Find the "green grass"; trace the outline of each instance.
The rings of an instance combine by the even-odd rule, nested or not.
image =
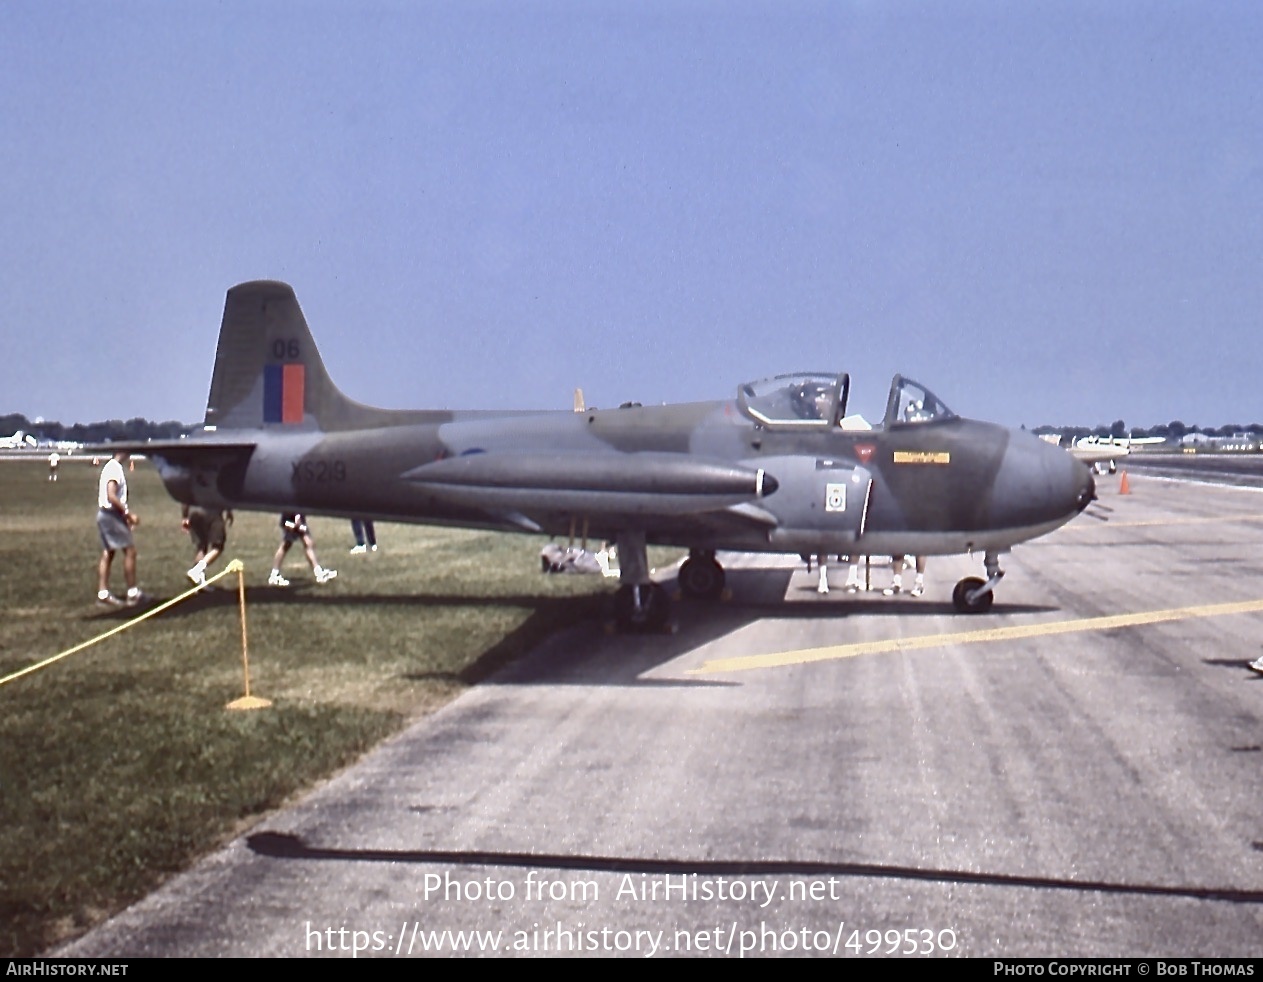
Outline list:
[[[276,515],[239,512],[224,555],[245,563],[251,693],[274,701],[270,709],[231,712],[225,706],[244,692],[241,626],[234,574],[217,583],[226,589],[195,597],[104,641],[0,687],[0,956],[34,955],[111,915],[265,814],[524,651],[561,625],[596,615],[614,582],[595,577],[543,576],[538,571],[539,538],[379,523],[379,553],[352,557],[349,522],[315,518],[312,527],[320,560],[341,572],[332,584],[316,586],[297,546],[287,558],[288,591],[264,586],[279,535]],[[39,462],[0,462],[0,678],[50,657],[130,620],[136,613],[96,608],[95,467],[70,457],[54,485]],[[137,533],[139,584],[160,602],[185,591],[193,547],[179,526],[180,511],[143,461],[129,477],[131,503],[144,520]],[[121,556],[112,575],[115,593],[123,592]]]

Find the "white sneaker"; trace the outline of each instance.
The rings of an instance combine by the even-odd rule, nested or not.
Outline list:
[[[316,582],[319,584],[324,584],[337,577],[337,571],[330,569],[322,569],[315,574]]]
[[[369,551],[373,552],[377,552],[378,551],[378,547],[375,543],[369,547]]]
[[[910,592],[913,597],[918,597],[924,594],[924,584],[919,582],[915,584]]]
[[[196,585],[201,586],[205,584],[206,580],[205,574],[202,568],[195,566],[187,571],[187,577]]]
[[[366,546],[362,544],[358,544],[349,550],[350,554],[363,554],[368,551]]]
[[[287,587],[290,585],[290,581],[282,576],[279,571],[274,570],[269,574],[268,586]]]
[[[1247,664],[1247,667],[1256,672],[1263,674],[1263,656]]]
[[[893,596],[902,592],[902,585],[895,583],[883,590],[883,595],[888,596]]]

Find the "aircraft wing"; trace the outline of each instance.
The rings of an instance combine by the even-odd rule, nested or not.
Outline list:
[[[1069,453],[1084,463],[1090,465],[1118,459],[1127,456],[1130,452],[1127,446],[1102,444],[1077,444],[1067,449]]]
[[[753,502],[777,489],[777,481],[761,469],[682,453],[656,452],[595,454],[515,452],[509,453],[480,453],[434,461],[408,471],[403,478],[436,499],[449,504],[517,514],[571,512],[597,517],[654,516],[665,518],[714,512]]]

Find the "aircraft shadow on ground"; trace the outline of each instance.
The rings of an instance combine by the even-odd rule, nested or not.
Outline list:
[[[782,621],[832,619],[840,625],[836,643],[846,643],[844,619],[854,616],[903,616],[914,614],[949,616],[961,622],[959,630],[994,624],[997,616],[1054,612],[1058,607],[1023,604],[1005,605],[997,602],[988,615],[960,615],[951,603],[907,597],[856,597],[837,590],[836,598],[802,601],[785,598],[793,571],[739,569],[727,573],[733,599],[721,602],[681,600],[674,605],[671,629],[655,632],[619,634],[609,621],[585,623],[547,639],[528,657],[516,661],[506,670],[484,679],[486,683],[520,685],[589,685],[643,687],[697,687],[742,685],[739,681],[714,679],[646,678],[645,674],[702,646],[719,641],[759,621]],[[676,593],[677,583],[674,578],[659,581],[669,593]]]
[[[1251,670],[1249,666],[1254,659],[1248,658],[1234,657],[1236,658],[1202,658],[1202,663],[1206,665],[1221,668],[1228,668],[1236,670],[1244,670],[1248,681],[1263,683],[1263,675]]]
[[[1121,895],[1174,897],[1242,904],[1263,904],[1263,891],[1226,887],[1129,883],[879,864],[848,862],[770,860],[750,861],[645,859],[641,858],[476,851],[345,849],[308,846],[299,835],[261,831],[247,836],[245,842],[252,853],[270,859],[432,864],[665,875],[742,876],[819,876],[933,882],[949,884],[1102,893]]]
[[[741,685],[731,680],[644,677],[647,673],[702,646],[723,639],[756,622],[831,619],[842,625],[852,616],[900,617],[915,614],[953,617],[961,622],[960,630],[992,623],[998,615],[1045,613],[1059,609],[1041,605],[997,603],[987,615],[959,615],[950,602],[900,596],[884,597],[877,591],[851,596],[838,588],[826,598],[817,596],[814,588],[789,591],[792,569],[735,569],[727,573],[731,599],[720,602],[677,600],[668,631],[622,634],[614,630],[608,595],[553,597],[528,594],[481,596],[442,594],[387,594],[334,592],[307,582],[285,589],[257,586],[245,589],[247,610],[254,606],[319,604],[322,608],[374,605],[428,609],[514,606],[531,611],[523,622],[459,673],[418,673],[405,676],[411,680],[442,680],[466,684],[569,685],[687,688]],[[163,618],[184,619],[208,610],[238,606],[238,590],[225,588],[196,594],[162,613]],[[96,621],[124,621],[166,600],[158,597],[145,607],[101,610],[85,618]],[[674,577],[659,581],[674,596],[679,586]],[[841,626],[835,643],[847,641]]]
[[[314,605],[322,608],[370,605],[428,608],[446,608],[503,606],[527,608],[571,604],[581,606],[588,597],[551,597],[534,594],[475,595],[449,594],[427,594],[331,593],[326,588],[312,585],[286,588],[252,587],[246,589],[247,610],[254,606],[295,605]],[[226,606],[238,606],[238,592],[225,590],[193,597],[170,610],[170,616],[188,616],[199,611]]]

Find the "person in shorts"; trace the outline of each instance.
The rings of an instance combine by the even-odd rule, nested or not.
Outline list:
[[[195,547],[195,565],[186,572],[188,577],[195,585],[206,585],[206,569],[221,556],[225,546],[227,526],[233,523],[233,513],[228,511],[185,505],[182,510],[182,528],[189,533]]]
[[[127,502],[127,479],[122,463],[131,455],[126,451],[117,451],[102,467],[98,485],[98,499],[97,526],[103,549],[98,564],[98,603],[105,606],[136,606],[145,599],[137,584],[137,556],[133,530],[139,523],[139,515],[130,509]],[[121,551],[123,556],[124,577],[127,589],[125,600],[110,592],[109,583],[114,554]]]
[[[312,538],[305,516],[301,514],[284,514],[280,516],[282,539],[274,558],[273,567],[269,576],[268,584],[272,586],[285,587],[290,585],[290,581],[282,575],[281,568],[287,553],[295,542],[302,541],[306,558],[311,567],[317,583],[324,584],[337,577],[337,571],[323,568],[317,559]]]

